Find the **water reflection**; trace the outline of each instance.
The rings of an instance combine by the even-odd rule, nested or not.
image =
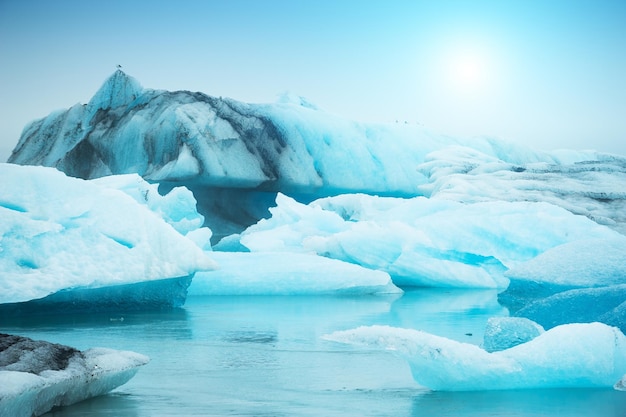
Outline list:
[[[49,417],[118,417],[122,416],[127,417],[138,417],[142,415],[141,410],[141,403],[142,399],[123,393],[115,392],[108,395],[92,398],[76,404],[70,407],[57,407],[44,416]]]
[[[422,288],[408,291],[392,304],[390,313],[386,320],[392,326],[416,329],[463,342],[480,345],[483,340],[485,325],[488,318],[496,316],[508,316],[508,311],[497,302],[497,290],[467,290],[453,289],[447,290]]]
[[[430,392],[414,397],[412,416],[447,417],[462,417],[499,416],[516,417],[540,416],[550,417],[561,415],[570,417],[579,416],[625,417],[626,413],[626,396],[623,392],[619,392],[611,389],[545,389],[537,390],[484,391],[472,392]]]

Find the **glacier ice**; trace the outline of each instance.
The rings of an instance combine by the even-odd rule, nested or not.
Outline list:
[[[532,282],[562,288],[599,287],[626,283],[626,236],[617,233],[598,239],[591,238],[572,241],[554,247],[525,262],[520,264],[505,273],[511,280]]]
[[[432,132],[416,125],[357,123],[323,112],[301,99],[288,95],[275,104],[250,104],[188,91],[160,91],[143,88],[136,80],[117,70],[102,86],[87,105],[78,104],[65,111],[58,111],[27,125],[9,160],[14,163],[53,166],[73,176],[91,178],[115,174],[134,173],[169,188],[183,184],[194,192],[201,212],[217,238],[242,230],[265,216],[277,192],[284,192],[305,203],[320,197],[350,192],[407,197],[420,195],[463,202],[506,201],[549,202],[621,231],[626,227],[626,196],[623,185],[626,181],[626,158],[589,151],[563,151],[541,152],[516,144],[490,138],[456,138]],[[235,214],[227,208],[238,205]]]
[[[547,329],[564,323],[577,322],[584,323],[598,321],[618,327],[623,331],[626,331],[626,284],[595,288],[584,288],[562,291],[546,297],[537,298],[513,313],[517,316],[526,317],[539,323]]]
[[[230,252],[213,252],[212,257],[221,266],[217,271],[197,272],[189,289],[189,295],[252,295],[256,294],[273,295],[333,294],[378,294],[399,293],[403,292],[393,284],[388,274],[344,262],[315,255],[274,252],[270,253]]]
[[[178,279],[173,285],[188,285],[190,276],[197,271],[216,268],[214,261],[191,240],[174,229],[188,230],[200,225],[199,219],[177,216],[168,200],[190,198],[191,194],[179,192],[172,197],[159,198],[151,187],[145,186],[148,195],[146,204],[138,204],[131,196],[105,184],[117,181],[128,185],[129,180],[138,184],[138,177],[105,180],[100,183],[72,178],[52,168],[0,164],[0,248],[0,303],[16,303],[43,298],[55,294],[55,299],[62,299],[65,291],[91,290],[110,287],[109,295],[114,293],[114,287],[123,291],[126,285],[159,280],[158,287],[165,288],[167,279]],[[161,208],[161,214],[157,215],[147,206],[148,202]],[[164,221],[162,217],[167,217],[174,227]]]
[[[585,217],[575,215],[557,206],[545,203],[496,201],[467,204],[443,199],[381,197],[362,194],[348,194],[316,200],[306,205],[279,193],[276,200],[277,206],[270,209],[271,216],[246,229],[238,238],[240,243],[253,252],[281,252],[312,253],[353,263],[389,273],[397,286],[475,287],[480,288],[506,288],[509,282],[505,275],[506,271],[531,260],[541,253],[568,242],[624,238],[620,234]],[[232,245],[233,237],[226,242]]]
[[[620,330],[600,323],[576,324],[557,326],[531,340],[505,350],[490,353],[476,346],[437,336],[416,330],[379,326],[365,326],[350,330],[338,331],[323,337],[328,340],[390,351],[408,360],[414,379],[420,384],[433,390],[456,391],[495,390],[533,388],[580,387],[618,387],[626,372],[626,338]]]
[[[490,317],[487,321],[482,348],[488,352],[501,351],[531,340],[543,333],[544,331],[543,327],[531,320],[521,317]]]
[[[504,149],[517,156],[517,162],[512,162],[515,156],[500,159],[492,156],[492,151],[485,153],[468,146],[451,146],[429,153],[417,169],[429,179],[419,187],[423,194],[431,198],[461,201],[468,203],[491,201],[523,201],[546,202],[562,207],[575,214],[583,215],[626,234],[626,157],[602,154],[594,152],[555,151],[550,154],[555,159],[551,162],[537,160],[536,156],[520,149]]]
[[[511,281],[507,290],[499,295],[500,302],[508,307],[512,314],[532,319],[547,328],[570,322],[587,322],[598,321],[619,327],[622,331],[626,331],[626,237],[618,234],[600,239],[583,239],[562,244],[546,251],[506,272]]]
[[[129,381],[136,373],[139,367],[148,363],[149,358],[139,353],[102,348],[94,348],[82,351],[70,347],[13,335],[0,334],[0,417],[29,417],[44,414],[56,406],[70,405],[88,398],[104,394]]]

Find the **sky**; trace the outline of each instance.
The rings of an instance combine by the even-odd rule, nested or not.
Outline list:
[[[355,121],[417,123],[437,132],[461,137],[488,136],[525,144],[536,149],[589,149],[626,155],[626,0],[510,0],[494,1],[417,0],[397,1],[325,0],[227,0],[168,1],[110,0],[103,2],[80,0],[0,0],[0,161],[6,161],[27,123],[78,103],[86,103],[119,65],[146,88],[197,91],[254,103],[274,102],[285,91],[303,96],[323,110]]]

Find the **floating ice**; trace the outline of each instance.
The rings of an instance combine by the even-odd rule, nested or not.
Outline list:
[[[530,341],[502,351],[490,353],[476,346],[444,338],[420,331],[382,326],[361,327],[351,330],[335,332],[323,338],[329,340],[391,351],[403,357],[408,361],[414,378],[418,383],[434,390],[459,391],[570,387],[610,387],[617,386],[626,373],[626,337],[616,328],[599,323],[562,325],[549,330]]]
[[[279,193],[276,200],[277,207],[270,209],[271,218],[262,220],[245,230],[239,238],[240,243],[253,252],[286,251],[317,254],[389,273],[397,286],[420,286],[505,288],[509,280],[503,276],[506,270],[531,259],[549,249],[567,242],[578,240],[613,238],[619,234],[582,216],[577,216],[559,207],[544,203],[512,202],[490,202],[467,204],[451,201],[419,197],[408,199],[351,194],[317,200],[307,205],[302,204]]]
[[[189,276],[199,270],[213,269],[216,265],[195,243],[183,236],[143,204],[139,204],[124,192],[93,182],[68,177],[55,169],[40,167],[27,167],[9,164],[0,164],[0,288],[0,303],[14,303],[37,299],[68,289],[93,289]],[[198,226],[197,219],[177,218],[167,198],[160,199],[149,197],[148,201],[171,209],[163,209],[161,214],[183,231]],[[119,181],[139,180],[135,177],[125,177]],[[174,194],[176,199],[182,195],[191,196],[180,191]],[[156,192],[147,185],[148,194]]]
[[[537,322],[546,328],[550,328],[564,323],[579,322],[585,323],[597,321],[618,327],[623,331],[626,331],[626,284],[596,288],[586,288],[563,291],[547,297],[541,297],[532,301],[514,313],[515,315],[528,318]]]
[[[197,273],[189,289],[189,295],[261,295],[339,294],[372,294],[401,293],[402,291],[393,284],[388,274],[332,259],[306,254],[282,253],[215,252],[211,255],[221,267],[215,271]]]
[[[626,236],[616,233],[606,235],[603,239],[588,238],[565,243],[550,249],[527,261],[518,265],[505,273],[510,278],[516,281],[527,281],[564,288],[596,287],[620,284],[626,284]]]
[[[71,347],[4,334],[0,334],[0,417],[29,417],[44,414],[56,406],[70,405],[88,398],[104,394],[124,384],[135,375],[139,367],[148,363],[149,358],[138,353],[101,348],[94,348],[82,352]]]
[[[589,322],[598,321],[619,327],[622,331],[626,331],[626,237],[616,233],[603,239],[582,239],[557,246],[524,263],[518,265],[505,273],[511,280],[510,286],[499,297],[500,302],[509,308],[512,314],[529,318],[548,328],[561,324],[572,322]]]
[[[492,317],[488,319],[485,331],[484,340],[482,347],[488,352],[501,351],[529,341],[540,335],[544,330],[540,325],[528,319],[519,317]]]

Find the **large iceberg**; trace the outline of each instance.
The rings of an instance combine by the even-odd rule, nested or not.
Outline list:
[[[104,394],[129,381],[136,373],[139,367],[148,363],[149,358],[138,353],[104,348],[93,348],[82,352],[71,347],[12,335],[0,334],[0,417],[28,417],[42,415],[56,406],[64,406],[73,404],[88,398]]]
[[[190,91],[160,91],[143,88],[135,79],[117,70],[87,104],[78,104],[67,110],[55,112],[26,126],[8,162],[35,165],[54,166],[72,176],[94,178],[114,174],[136,173],[150,181],[159,182],[164,189],[183,184],[194,192],[200,211],[215,234],[214,240],[241,230],[268,215],[267,210],[273,203],[276,192],[283,192],[303,202],[330,195],[359,192],[400,197],[425,196],[464,202],[501,201],[549,202],[622,231],[626,222],[626,158],[589,151],[539,152],[520,145],[490,138],[456,138],[429,131],[418,125],[402,124],[368,124],[349,121],[317,109],[305,100],[289,98],[273,104],[249,104]]]
[[[468,204],[444,199],[379,197],[362,194],[348,194],[316,200],[306,205],[278,193],[276,207],[270,209],[271,218],[262,220],[246,229],[240,236],[227,238],[216,249],[232,247],[234,239],[253,252],[281,252],[312,253],[357,264],[372,269],[384,271],[391,275],[396,285],[405,286],[471,287],[480,288],[506,288],[509,282],[505,275],[506,271],[531,260],[543,252],[569,242],[623,239],[622,235],[583,216],[573,214],[555,205],[537,202],[514,202],[492,201]]]
[[[405,358],[409,363],[414,379],[420,384],[434,390],[463,391],[507,389],[573,387],[615,387],[621,389],[626,372],[626,337],[618,329],[599,323],[562,325],[545,332],[529,341],[507,349],[490,353],[474,345],[459,342],[416,330],[378,326],[360,327],[352,330],[338,331],[324,337],[328,340],[364,346],[368,348],[389,350]]]
[[[156,190],[145,184],[141,193],[142,205],[129,195],[106,183],[126,184],[129,189],[129,180],[140,185],[146,183],[138,177],[111,179],[99,183],[69,177],[52,168],[0,164],[0,297],[6,311],[21,311],[23,306],[16,304],[33,300],[44,306],[48,303],[69,304],[76,302],[86,308],[109,303],[112,307],[121,300],[128,307],[141,307],[142,303],[172,305],[183,304],[190,279],[196,271],[214,269],[217,265],[194,241],[175,229],[202,236],[201,220],[178,215],[168,202],[186,193],[179,191],[172,196],[160,198]],[[149,204],[161,206],[160,215],[150,209]],[[175,225],[167,224],[165,218]]]

